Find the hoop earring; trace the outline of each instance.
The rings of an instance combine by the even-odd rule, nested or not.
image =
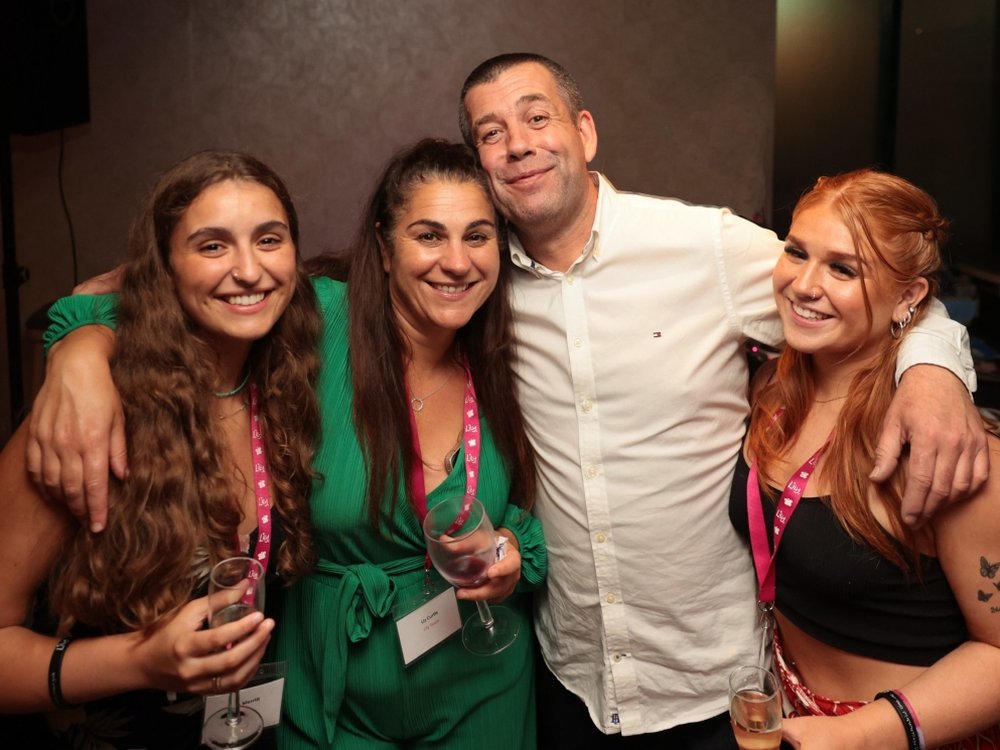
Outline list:
[[[902,336],[903,332],[912,321],[915,309],[912,305],[908,305],[906,314],[901,320],[897,321],[893,320],[890,324],[890,334],[893,339],[898,339]]]

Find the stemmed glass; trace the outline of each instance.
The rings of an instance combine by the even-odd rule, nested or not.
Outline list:
[[[221,561],[214,566],[210,576],[208,597],[210,613],[210,626],[214,628],[236,621],[247,615],[264,609],[264,591],[263,568],[260,562],[250,557],[233,557]],[[229,693],[227,707],[212,714],[206,721],[203,734],[204,740],[210,747],[222,750],[234,750],[247,747],[259,737],[263,729],[263,719],[256,710],[240,705],[239,690]]]
[[[482,504],[474,496],[462,495],[447,498],[430,509],[422,525],[429,555],[435,567],[444,579],[456,587],[476,587],[485,582],[487,569],[495,562],[496,550],[495,530]],[[501,652],[513,643],[518,633],[519,623],[509,609],[499,606],[490,608],[485,601],[476,600],[478,616],[472,615],[465,623],[462,630],[463,644],[468,651],[481,655],[493,655]]]
[[[742,666],[733,671],[729,678],[730,716],[737,744],[740,750],[779,750],[782,738],[782,710],[781,697],[777,680],[773,673],[759,666]]]

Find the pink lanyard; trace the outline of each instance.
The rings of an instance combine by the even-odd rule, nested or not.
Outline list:
[[[476,395],[470,370],[467,361],[464,366],[466,377],[463,411],[463,422],[464,464],[466,479],[465,497],[475,497],[478,485],[478,469],[481,446],[480,441],[480,425]],[[410,474],[414,508],[422,525],[427,513],[427,496],[423,474],[422,459],[415,416],[412,409],[408,409],[414,455],[414,459]],[[449,531],[459,528],[468,516],[472,502],[466,502]],[[425,562],[426,570],[430,568],[429,555]],[[411,395],[407,385],[407,399]]]
[[[271,544],[270,494],[269,490],[265,449],[259,422],[258,398],[256,387],[252,383],[249,388],[250,396],[251,442],[257,518],[257,540],[252,555],[261,563],[263,574],[266,574]],[[248,576],[252,582],[259,579],[254,569]],[[249,601],[252,597],[253,593],[252,588],[243,598]]]
[[[765,605],[772,605],[775,599],[775,561],[782,535],[803,494],[809,479],[821,455],[829,443],[829,438],[789,479],[775,509],[773,532],[773,551],[769,554],[767,537],[756,467],[751,463],[747,483],[747,510],[751,545],[759,587],[758,602]]]

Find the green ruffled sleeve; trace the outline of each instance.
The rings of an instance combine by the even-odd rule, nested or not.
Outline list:
[[[516,590],[528,590],[538,587],[546,578],[548,563],[544,536],[540,521],[529,512],[512,504],[508,504],[501,526],[511,531],[518,541],[522,561],[521,578]]]
[[[60,298],[48,310],[50,324],[43,335],[44,350],[47,354],[50,347],[67,334],[80,327],[97,324],[116,330],[118,294],[106,294],[102,295],[77,295]]]
[[[75,295],[61,298],[50,307],[48,313],[50,324],[43,336],[44,349],[47,354],[50,347],[63,337],[77,328],[95,324],[101,325],[116,330],[118,294],[104,294],[102,295]],[[322,311],[325,312],[339,283],[327,278],[316,277],[312,281]]]

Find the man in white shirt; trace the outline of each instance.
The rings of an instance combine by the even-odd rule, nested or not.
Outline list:
[[[728,722],[726,680],[731,669],[757,659],[755,584],[750,557],[727,521],[727,497],[748,411],[745,339],[779,343],[781,331],[769,278],[781,246],[774,234],[723,210],[619,192],[601,175],[587,171],[597,149],[597,129],[571,77],[557,63],[537,55],[515,54],[489,59],[472,72],[463,87],[460,122],[465,140],[477,149],[501,211],[512,222],[511,254],[521,402],[539,460],[540,490],[535,507],[545,529],[550,561],[548,589],[538,602],[537,632],[546,667],[539,667],[539,748],[616,746],[698,748],[736,748]],[[944,369],[924,366],[908,375],[897,400],[911,405],[886,431],[880,449],[890,454],[911,436],[913,459],[925,467],[907,490],[907,508],[918,509],[931,486],[929,506],[986,478],[985,437],[967,426],[977,420],[963,383]],[[974,385],[970,359],[960,362],[965,329],[934,315],[907,361],[946,365]]]

